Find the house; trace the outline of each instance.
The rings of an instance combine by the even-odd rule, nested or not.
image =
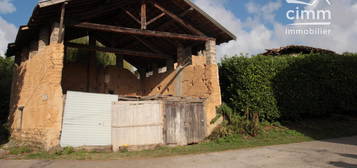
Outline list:
[[[215,127],[209,123],[216,115],[216,107],[221,104],[221,97],[215,46],[237,38],[204,12],[188,0],[42,0],[35,8],[27,25],[20,27],[15,42],[8,46],[7,56],[15,56],[16,68],[15,67],[10,107],[11,137],[18,140],[30,142],[48,149],[58,146],[99,146],[112,145],[116,141],[125,142],[137,141],[137,145],[154,144],[185,144],[195,142],[210,134]],[[110,53],[115,56],[115,65],[100,65],[97,58],[99,53]],[[86,55],[69,61],[69,53],[74,50],[86,50]],[[184,131],[192,137],[178,140],[177,128]],[[189,131],[195,126],[191,122],[203,122],[202,131]],[[152,138],[146,142],[141,142],[143,136],[160,135],[159,139]],[[89,40],[85,44],[77,42],[81,37]],[[177,111],[188,119],[180,121]],[[132,69],[124,69],[124,62],[131,65]],[[129,139],[112,139],[116,136]],[[193,112],[202,110],[202,114]]]
[[[337,53],[333,51],[325,49],[311,47],[307,46],[299,45],[291,45],[287,46],[273,49],[266,49],[266,51],[265,53],[261,53],[260,55],[271,56],[277,56],[290,55],[292,56],[300,54],[325,54],[336,55]]]

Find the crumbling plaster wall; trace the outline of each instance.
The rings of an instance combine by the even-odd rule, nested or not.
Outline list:
[[[28,59],[22,62],[15,70],[10,109],[11,107],[11,137],[16,140],[25,141],[28,143],[36,144],[49,149],[59,144],[59,139],[61,128],[63,105],[63,98],[61,85],[64,51],[64,45],[59,43],[55,43],[47,46],[43,46],[36,51],[31,49],[30,51]],[[23,110],[19,109],[23,106]]]
[[[206,119],[208,128],[207,130],[207,134],[211,133],[216,126],[210,124],[211,120],[216,117],[216,107],[221,105],[221,95],[218,76],[218,67],[215,63],[210,65],[191,65],[184,68],[180,73],[181,79],[174,78],[178,75],[178,71],[174,71],[161,74],[144,79],[143,86],[145,95],[149,96],[153,96],[161,94],[164,95],[168,95],[188,97],[206,98],[205,105]],[[177,92],[177,87],[180,87],[182,93],[178,95]]]

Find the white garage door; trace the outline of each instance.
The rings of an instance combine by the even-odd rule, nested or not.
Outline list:
[[[107,146],[111,145],[111,122],[112,104],[118,101],[118,95],[97,94],[78,92],[67,91],[63,120],[63,124],[61,137],[60,144],[63,147],[70,146],[74,147],[87,146]]]

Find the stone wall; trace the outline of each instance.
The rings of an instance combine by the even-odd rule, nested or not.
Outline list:
[[[32,53],[30,57],[19,65],[15,70],[14,80],[10,107],[11,109],[10,113],[11,129],[12,133],[11,137],[18,140],[30,142],[35,142],[47,149],[49,149],[59,144],[59,139],[61,128],[63,105],[63,98],[61,84],[64,49],[63,44],[52,44],[48,46],[44,46],[38,51]]]

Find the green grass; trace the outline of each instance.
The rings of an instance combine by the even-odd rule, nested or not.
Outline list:
[[[20,147],[13,147],[9,149],[9,153],[13,155],[17,155],[22,154],[29,153],[33,151],[30,147],[22,146]]]
[[[46,152],[34,152],[25,154],[21,154],[23,152],[18,152],[19,154],[10,158],[19,159],[51,159],[80,160],[109,160],[127,158],[148,158],[170,156],[193,154],[239,149],[273,145],[294,143],[301,142],[310,141],[318,139],[325,139],[349,136],[357,135],[357,117],[347,117],[336,116],[326,119],[320,119],[306,120],[302,122],[288,123],[282,124],[285,126],[278,126],[266,125],[259,135],[255,137],[240,135],[236,135],[204,142],[199,144],[181,147],[160,147],[154,150],[148,150],[136,152],[120,152],[116,153],[106,152],[97,152],[75,151],[71,148],[66,148],[60,151],[50,153]]]

